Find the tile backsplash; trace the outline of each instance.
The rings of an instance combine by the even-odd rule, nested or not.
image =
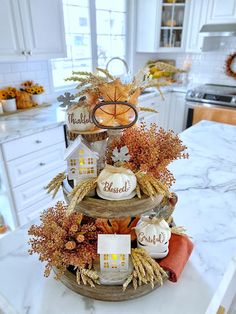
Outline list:
[[[199,84],[209,83],[227,85],[232,85],[236,86],[236,81],[234,78],[230,77],[225,74],[225,61],[230,51],[228,53],[222,52],[205,52],[197,54],[185,55],[184,54],[176,56],[176,66],[182,67],[187,58],[189,63],[191,63],[191,67],[189,73],[189,83],[194,85]]]
[[[54,93],[50,72],[51,71],[49,61],[36,61],[14,62],[8,62],[10,63],[2,62],[0,64],[0,88],[11,85],[12,86],[19,87],[22,82],[26,80],[32,80],[44,86],[45,88],[45,101],[55,101],[58,93]]]
[[[211,83],[227,85],[236,85],[236,80],[226,75],[224,70],[225,64],[225,60],[228,54],[232,52],[232,49],[226,49],[222,51],[217,51],[197,53],[174,53],[176,54],[168,53],[155,54],[151,53],[136,53],[134,60],[134,73],[136,73],[148,60],[160,58],[161,59],[176,59],[176,65],[181,68],[187,63],[191,64],[188,77],[190,85],[194,85],[206,83]],[[44,86],[45,88],[45,95],[44,97],[45,101],[53,102],[56,101],[57,96],[61,94],[62,90],[57,92],[54,90],[51,73],[51,68],[50,61],[46,60],[41,61],[10,62],[0,62],[0,88],[10,85],[19,87],[22,82],[26,80],[32,80]]]
[[[210,83],[228,85],[232,85],[236,86],[236,81],[234,78],[230,77],[225,74],[225,60],[229,54],[235,51],[236,38],[232,38],[225,47],[220,48],[215,51],[210,51],[198,53],[136,53],[135,56],[134,68],[134,72],[137,72],[139,68],[143,66],[148,60],[153,59],[175,59],[177,67],[183,68],[183,66],[187,63],[191,64],[188,77],[189,79],[189,84],[197,85],[198,84]],[[236,69],[236,61],[235,63],[235,71]]]

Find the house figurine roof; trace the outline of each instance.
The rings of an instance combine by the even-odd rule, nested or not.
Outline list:
[[[99,159],[99,157],[98,153],[97,153],[92,150],[82,141],[80,136],[77,136],[77,137],[70,146],[67,147],[64,156],[64,160],[66,160],[74,153],[76,149],[81,148],[79,149],[84,149],[86,151],[94,158]]]
[[[128,234],[124,235],[112,234],[98,234],[98,254],[131,254],[131,236]]]

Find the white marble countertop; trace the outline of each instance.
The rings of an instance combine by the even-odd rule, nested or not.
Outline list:
[[[59,107],[58,102],[47,107],[40,107],[33,109],[12,114],[3,116],[0,115],[0,144],[8,141],[39,132],[64,124],[65,116],[65,111]]]
[[[52,128],[64,123],[65,117],[65,110],[59,107],[59,103],[55,103],[47,107],[43,107],[29,110],[21,112],[17,112],[13,114],[0,116],[0,144],[8,141],[39,132]],[[176,85],[164,87],[162,89],[164,93],[176,91],[177,92],[186,92],[187,88],[186,86]],[[139,97],[140,100],[146,100],[149,98],[159,94],[157,90],[153,89],[151,93],[144,94]]]
[[[192,236],[195,247],[190,259],[177,283],[166,282],[164,286],[154,291],[148,295],[135,300],[118,303],[95,301],[76,294],[65,287],[61,283],[54,280],[52,275],[47,279],[43,277],[43,265],[38,261],[37,256],[27,256],[27,227],[12,233],[0,240],[0,294],[21,314],[104,314],[117,313],[144,314],[152,313],[165,314],[201,314],[205,313],[222,280],[223,276],[232,257],[236,251],[236,127],[212,122],[202,121],[202,122],[186,130],[181,136],[184,142],[189,148],[190,158],[186,160],[180,160],[173,163],[171,167],[176,177],[177,181],[173,189],[177,192],[179,199],[174,215],[175,222],[179,225],[183,225],[188,229],[188,233]],[[214,314],[211,310],[208,314]]]

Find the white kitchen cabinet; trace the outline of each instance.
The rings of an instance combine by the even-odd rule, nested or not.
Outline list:
[[[13,59],[24,60],[25,56],[21,53],[24,51],[24,42],[19,12],[19,3],[14,0],[0,0],[0,56],[0,60],[6,60]]]
[[[2,166],[4,175],[0,178],[6,188],[1,190],[1,181],[0,184],[0,206],[6,196],[10,207],[9,211],[14,222],[11,226],[13,229],[18,226],[21,225],[37,215],[43,210],[51,206],[52,202],[51,196],[49,196],[44,188],[51,179],[58,173],[63,171],[66,167],[64,159],[65,142],[63,125],[53,128],[4,143],[0,147],[0,154],[2,151]],[[62,191],[57,198],[63,199]]]
[[[137,0],[137,52],[180,52],[185,50],[187,21],[189,6],[189,0],[181,0],[177,2],[170,3],[166,0]]]
[[[32,0],[0,0],[0,17],[1,21],[0,26],[0,61],[19,60],[29,60],[54,58],[66,56],[66,50],[63,15],[62,0]]]
[[[139,117],[139,124],[144,121],[148,128],[149,127],[151,123],[155,123],[160,127],[167,129],[168,125],[168,121],[169,107],[168,102],[169,104],[169,93],[165,93],[163,98],[162,99],[161,95],[156,95],[145,100],[143,100],[139,101],[139,103],[140,107],[144,107],[151,108],[157,111],[157,113],[149,112],[140,112]]]
[[[236,1],[234,0],[229,0],[225,1],[219,0],[208,0],[207,17],[207,23],[211,24],[226,23],[236,23]]]
[[[183,131],[184,130],[184,126],[185,106],[185,93],[177,92],[173,92],[170,94],[169,105],[169,112],[168,125],[168,129],[172,129],[175,133],[179,133]]]
[[[181,92],[171,92],[167,91],[169,92],[164,92],[164,100],[160,95],[156,95],[145,100],[140,99],[139,104],[142,107],[147,107],[152,108],[158,111],[158,113],[146,112],[140,112],[139,117],[139,124],[144,121],[148,128],[151,123],[155,123],[160,127],[164,128],[165,130],[172,129],[176,133],[181,133],[184,129],[185,105],[185,98],[186,94]]]
[[[188,29],[187,39],[186,46],[186,51],[189,52],[201,52],[201,50],[203,43],[203,38],[199,33],[200,30],[202,26],[206,23],[208,2],[207,0],[198,0],[196,1],[191,1],[190,4],[189,18]]]

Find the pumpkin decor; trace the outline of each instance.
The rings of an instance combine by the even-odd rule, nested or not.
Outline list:
[[[115,219],[104,219],[100,218],[96,219],[96,225],[99,230],[106,234],[129,234],[131,235],[131,239],[132,241],[136,239],[135,227],[139,221],[139,217],[132,218],[130,217],[125,217],[127,218]]]
[[[97,182],[97,193],[101,198],[109,200],[119,200],[130,199],[134,197],[136,193],[135,191],[136,187],[137,181],[135,174],[131,170],[121,167],[116,167],[108,165],[101,171],[98,177]]]
[[[35,106],[32,100],[31,94],[27,93],[29,92],[21,91],[17,91],[16,94],[16,101],[17,109],[22,109],[33,108],[31,107]]]
[[[137,237],[137,246],[144,249],[148,252],[151,257],[156,258],[161,258],[165,257],[168,253],[169,240],[171,236],[171,231],[169,226],[167,222],[163,219],[159,219],[154,217],[152,218],[148,216],[142,216],[135,229]]]
[[[77,94],[72,95],[68,92],[58,97],[61,107],[65,107],[66,121],[70,137],[64,157],[67,162],[66,172],[58,174],[45,188],[55,196],[61,185],[68,207],[61,203],[43,213],[40,226],[32,226],[29,231],[31,248],[30,253],[38,253],[40,260],[48,262],[45,275],[49,275],[51,267],[65,285],[82,295],[100,300],[119,301],[137,297],[151,292],[153,288],[160,287],[168,277],[170,269],[166,272],[155,259],[164,257],[172,254],[171,245],[169,250],[169,241],[172,233],[180,235],[185,231],[180,227],[173,227],[172,216],[177,199],[176,195],[168,190],[175,179],[167,167],[173,160],[189,157],[184,152],[186,148],[178,136],[172,131],[166,131],[153,123],[148,129],[145,125],[130,127],[136,123],[138,112],[143,108],[138,106],[138,97],[144,88],[152,86],[158,87],[169,84],[164,77],[162,81],[152,79],[148,74],[150,69],[148,65],[134,77],[131,83],[127,84],[109,74],[107,70],[100,69],[95,73],[83,71],[74,73],[70,80],[79,82]],[[166,70],[166,64],[159,66]],[[180,71],[173,67],[175,73]],[[145,110],[153,111],[152,107]],[[177,250],[174,255],[178,258]],[[91,191],[97,191],[91,195]]]
[[[225,64],[225,71],[226,75],[227,75],[234,78],[235,80],[236,78],[236,71],[234,70],[233,70],[232,66],[235,61],[236,64],[236,52],[231,54],[227,57]]]
[[[69,131],[73,131],[82,132],[92,131],[96,128],[92,121],[91,114],[88,108],[86,101],[82,100],[77,103],[74,104],[69,107],[66,112],[66,123]]]

